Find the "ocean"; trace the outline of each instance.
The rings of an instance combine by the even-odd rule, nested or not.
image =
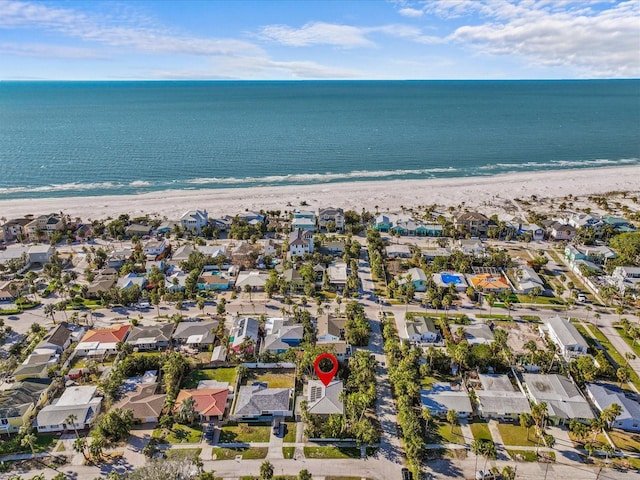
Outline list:
[[[263,82],[247,81],[207,82],[0,82],[0,199],[125,194],[173,189],[233,188],[251,186],[494,175],[511,172],[640,164],[640,80],[608,80],[604,81],[337,81]]]

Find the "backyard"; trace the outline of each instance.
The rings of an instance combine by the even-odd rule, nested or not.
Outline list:
[[[226,368],[204,369],[193,369],[184,382],[184,388],[191,389],[197,388],[199,382],[205,380],[214,380],[220,382],[227,382],[230,386],[234,387],[235,385],[237,375],[237,371],[235,367],[230,367]]]
[[[295,384],[295,372],[291,369],[272,370],[258,369],[249,369],[249,373],[242,383],[244,385],[248,385],[257,382],[266,383],[269,388],[294,388]]]
[[[171,429],[167,429],[159,427],[154,430],[152,434],[152,438],[156,438],[165,443],[175,444],[188,443],[199,443],[202,436],[202,425],[197,425],[189,426],[176,423],[175,422]]]
[[[473,434],[475,440],[489,440],[493,441],[489,428],[486,422],[482,421],[479,421],[468,424]]]
[[[527,446],[536,447],[536,437],[532,427],[527,434],[527,429],[517,425],[507,424],[499,422],[497,426],[505,445],[512,446]]]
[[[270,434],[271,430],[269,426],[250,426],[246,424],[240,424],[238,425],[227,425],[221,428],[219,443],[262,443],[269,442]]]
[[[304,447],[304,454],[306,458],[333,459],[357,458],[357,459],[361,458],[360,452],[360,448],[352,447],[322,446],[324,447]]]

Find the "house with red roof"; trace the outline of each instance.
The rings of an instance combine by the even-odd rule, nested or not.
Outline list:
[[[76,356],[96,356],[113,355],[117,354],[117,343],[125,341],[130,329],[130,325],[122,324],[124,325],[117,325],[109,329],[92,329],[87,332],[75,348]]]
[[[227,401],[229,393],[228,388],[203,388],[201,389],[181,390],[179,393],[175,403],[174,411],[178,411],[182,403],[188,398],[193,398],[195,402],[195,410],[200,416],[203,422],[215,420],[222,420],[227,406]]]

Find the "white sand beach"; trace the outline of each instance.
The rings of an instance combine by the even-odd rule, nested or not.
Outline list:
[[[397,211],[401,206],[408,207],[435,204],[445,206],[464,204],[468,207],[479,207],[485,214],[504,213],[505,207],[513,198],[525,198],[535,195],[540,198],[564,197],[568,195],[581,196],[617,191],[640,192],[640,166],[514,173],[485,177],[332,183],[244,188],[232,188],[197,190],[172,190],[134,195],[0,200],[0,217],[10,218],[30,214],[61,212],[84,220],[104,218],[124,213],[132,215],[154,214],[171,219],[176,218],[189,209],[207,209],[212,216],[233,214],[246,210],[289,210],[306,202],[309,209],[331,206],[360,211],[364,208],[371,211],[378,207],[380,211]]]

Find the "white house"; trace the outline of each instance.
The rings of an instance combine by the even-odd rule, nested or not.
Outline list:
[[[600,412],[615,403],[621,407],[621,413],[614,421],[611,426],[617,428],[627,431],[640,432],[640,404],[635,400],[626,396],[624,392],[616,387],[610,385],[592,384],[586,384],[585,388],[588,396],[596,407]]]
[[[547,333],[551,341],[558,346],[563,357],[567,360],[585,355],[587,354],[588,344],[572,323],[567,319],[563,319],[557,316],[546,321],[545,325]]]
[[[97,388],[96,386],[73,386],[67,388],[59,399],[54,404],[46,406],[37,414],[37,426],[38,432],[58,432],[76,429],[81,430],[90,427],[96,418],[100,410],[102,398],[95,396]],[[70,415],[75,415],[75,423],[66,423]]]
[[[143,251],[145,255],[150,256],[157,256],[163,253],[168,247],[168,245],[165,239],[161,239],[159,240],[155,239],[151,239],[144,244]]]
[[[328,224],[332,221],[335,225],[335,229],[338,231],[342,231],[344,228],[345,219],[344,214],[344,210],[340,208],[327,207],[325,208],[320,208],[318,211],[317,221],[320,229],[326,229]]]
[[[406,334],[409,341],[415,343],[429,342],[434,342],[437,340],[439,333],[434,324],[432,318],[418,317],[413,321],[405,321],[406,329]]]
[[[522,294],[530,294],[534,289],[539,288],[542,293],[545,289],[545,285],[541,277],[531,268],[523,265],[516,268],[514,272],[515,273],[516,285],[515,285],[517,293]]]
[[[180,223],[183,228],[187,230],[194,231],[200,234],[203,227],[207,225],[209,220],[208,218],[208,214],[206,210],[190,210],[183,214],[180,219]]]
[[[614,269],[611,275],[608,279],[609,283],[614,284],[621,294],[623,294],[629,289],[635,290],[640,287],[640,267],[620,266]]]
[[[303,256],[308,253],[313,253],[314,249],[313,234],[307,230],[297,229],[290,233],[289,238],[289,248],[291,256]]]

